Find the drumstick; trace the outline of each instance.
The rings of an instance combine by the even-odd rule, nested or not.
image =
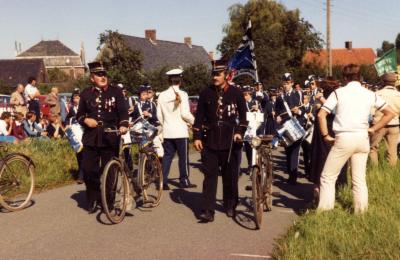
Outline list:
[[[284,112],[278,115],[278,116],[282,116],[283,115],[288,114],[287,110],[286,112]],[[304,104],[299,106],[296,108],[300,108],[304,106]],[[293,112],[293,108],[294,109],[293,107],[291,110],[290,108],[291,112]]]

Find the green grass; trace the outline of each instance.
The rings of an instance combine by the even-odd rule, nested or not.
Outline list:
[[[361,215],[353,215],[351,184],[342,188],[337,193],[335,209],[327,212],[318,213],[314,210],[309,211],[298,219],[285,236],[278,241],[273,254],[275,259],[400,259],[400,163],[395,167],[390,167],[384,162],[377,167],[368,166],[367,177],[369,196],[369,207],[367,212]],[[384,158],[382,150],[380,158]]]
[[[3,157],[6,153],[15,152],[22,153],[30,157],[33,161],[35,165],[35,174],[36,180],[35,191],[38,192],[55,187],[70,183],[73,181],[72,177],[72,173],[78,170],[77,163],[75,154],[66,140],[42,140],[34,139],[29,142],[24,142],[17,145],[8,145],[8,152],[1,152]]]

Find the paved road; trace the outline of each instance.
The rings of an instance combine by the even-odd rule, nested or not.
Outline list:
[[[7,259],[172,259],[240,259],[269,258],[276,238],[283,235],[296,218],[298,212],[310,198],[311,184],[289,186],[283,182],[283,175],[279,165],[284,158],[280,152],[274,151],[277,162],[273,205],[273,211],[265,213],[262,230],[254,230],[255,225],[251,217],[251,213],[244,205],[248,202],[249,192],[244,190],[244,186],[249,183],[249,177],[245,175],[240,178],[240,194],[242,205],[239,206],[237,217],[233,220],[229,218],[221,211],[217,211],[213,223],[199,224],[195,216],[199,212],[200,206],[202,174],[196,167],[199,157],[197,153],[191,155],[191,160],[194,164],[191,170],[192,182],[198,184],[198,189],[182,190],[175,188],[165,193],[160,206],[150,210],[137,208],[131,211],[131,215],[126,217],[123,223],[116,225],[108,225],[104,214],[88,215],[85,210],[85,197],[82,185],[72,185],[42,193],[34,196],[35,205],[20,212],[12,213],[0,213],[0,259]],[[178,176],[175,160],[170,177],[174,178]],[[219,204],[222,196],[221,184],[219,187],[218,194]]]

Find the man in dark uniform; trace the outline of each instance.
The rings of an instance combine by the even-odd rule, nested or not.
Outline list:
[[[203,188],[203,211],[199,218],[205,222],[210,222],[214,220],[214,213],[216,198],[218,176],[220,172],[223,180],[223,201],[227,216],[233,218],[238,200],[238,154],[237,149],[241,149],[241,144],[243,136],[247,126],[246,115],[246,103],[240,90],[227,82],[227,67],[225,62],[221,61],[213,61],[213,80],[214,84],[204,89],[200,95],[193,129],[194,145],[197,151],[201,151],[201,155],[203,166],[204,177]],[[204,129],[206,129],[206,134],[204,134]]]
[[[97,205],[101,205],[100,200],[100,177],[103,171],[105,164],[114,156],[118,155],[120,136],[115,133],[105,133],[103,129],[108,128],[119,129],[122,135],[127,132],[128,122],[128,112],[122,92],[120,88],[109,85],[105,70],[100,62],[88,63],[90,72],[90,79],[93,85],[83,90],[81,94],[78,111],[76,116],[79,122],[84,128],[82,142],[84,146],[83,155],[82,168],[84,172],[84,179],[86,186],[86,192],[88,203],[88,209],[89,213],[94,213],[97,209]]]
[[[293,89],[293,81],[291,73],[285,73],[282,79],[282,83],[284,92],[281,96],[278,96],[276,103],[277,123],[282,124],[286,121],[290,119],[288,112],[285,106],[285,101],[288,108],[291,112],[294,117],[299,117],[301,114],[301,110],[298,108],[301,104],[301,98],[298,92]],[[292,185],[296,185],[298,172],[299,154],[301,144],[301,140],[298,140],[291,145],[287,147],[285,147],[287,171],[289,175],[288,183]]]

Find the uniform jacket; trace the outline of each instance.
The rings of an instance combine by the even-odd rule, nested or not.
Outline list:
[[[297,106],[298,107],[301,105],[300,96],[295,90],[292,90],[292,91],[288,93],[284,93],[282,96],[278,96],[276,102],[276,116],[280,115],[284,122],[290,118],[288,114],[281,115],[281,114],[286,112],[286,109],[284,105],[284,100],[286,101],[290,109],[291,109]]]
[[[80,96],[80,102],[76,116],[80,124],[84,127],[84,131],[82,139],[82,143],[86,146],[95,147],[102,147],[119,146],[119,135],[112,133],[104,133],[104,128],[111,128],[116,129],[121,126],[128,127],[129,124],[128,119],[128,113],[124,98],[121,89],[113,86],[108,86],[105,90],[92,86],[83,90]],[[89,128],[84,122],[85,118],[91,118],[97,120],[99,126],[95,128]]]
[[[157,109],[156,105],[152,102],[148,101],[139,101],[135,104],[134,109],[134,110],[131,114],[132,120],[134,121],[141,116],[143,116],[143,118],[149,121],[152,125],[157,126],[159,123],[157,117]],[[144,117],[143,114],[144,111],[148,111],[151,115],[150,117]]]
[[[204,144],[211,149],[216,150],[229,150],[232,145],[233,137],[234,134],[241,134],[242,138],[247,127],[246,114],[246,102],[240,90],[231,85],[224,90],[217,90],[215,86],[209,86],[202,91],[199,98],[195,122],[193,129],[194,140],[203,140]],[[204,136],[204,129],[206,133]]]
[[[194,122],[194,117],[190,112],[188,96],[186,92],[181,90],[171,85],[168,89],[160,93],[157,104],[157,117],[159,122],[163,129],[162,132],[164,138],[168,138],[172,139],[177,138],[189,138],[188,124],[192,125]],[[176,97],[175,91],[180,96],[181,100],[180,104],[175,103]]]

